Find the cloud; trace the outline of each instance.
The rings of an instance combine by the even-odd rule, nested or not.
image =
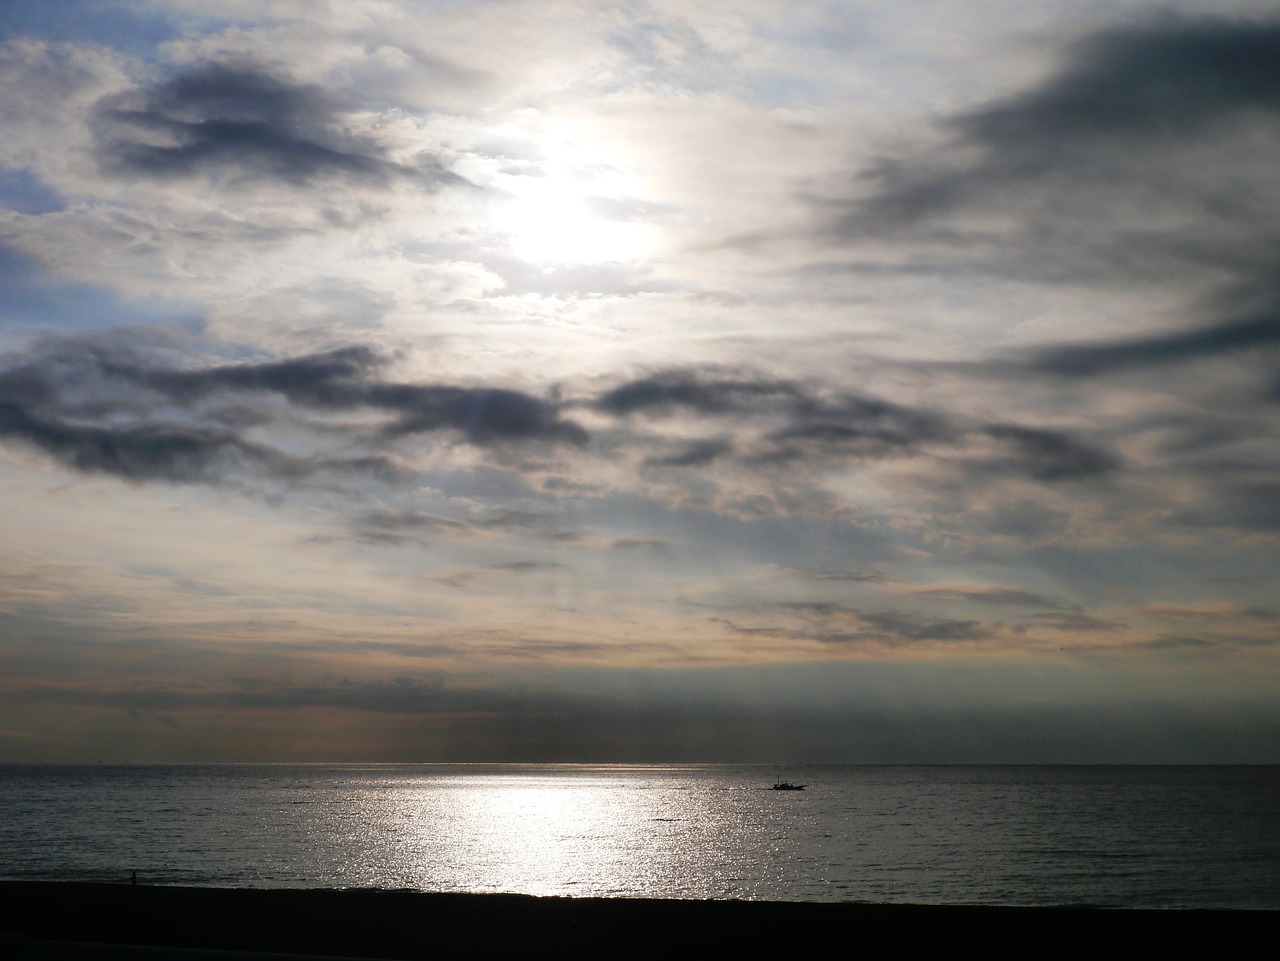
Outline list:
[[[888,639],[899,639],[913,642],[928,641],[968,641],[979,640],[990,636],[990,629],[979,621],[936,618],[931,618],[914,612],[880,611],[861,615],[868,626],[867,632],[870,636]]]
[[[1046,608],[1053,610],[1070,610],[1074,607],[1044,595],[1014,587],[983,586],[957,586],[919,589],[913,592],[916,596],[935,597],[951,600],[959,600],[997,606]]]
[[[318,86],[293,82],[249,64],[212,63],[200,66],[149,89],[111,96],[100,103],[96,118],[99,158],[106,168],[122,176],[177,177],[199,174],[250,180],[266,178],[301,186],[329,176],[378,184],[398,176],[412,177],[424,185],[462,181],[429,155],[420,155],[414,168],[390,161],[373,137],[353,132],[336,100]]]
[[[1149,26],[1110,29],[1084,38],[1071,51],[1069,65],[1037,88],[968,115],[955,123],[966,137],[1009,155],[1043,158],[1082,147],[1082,141],[1120,137],[1159,140],[1182,137],[1248,112],[1280,113],[1280,62],[1275,55],[1280,43],[1280,24],[1213,17],[1165,16]]]
[[[1216,325],[1192,330],[1041,348],[1031,356],[1031,367],[1045,372],[1072,377],[1103,375],[1124,370],[1208,359],[1221,355],[1280,344],[1280,311],[1269,314],[1225,321]]]
[[[1126,625],[1120,622],[1112,621],[1079,612],[1067,613],[1040,613],[1029,615],[1023,619],[1028,625],[1035,627],[1043,627],[1055,630],[1074,633],[1114,633],[1123,630]]]
[[[1213,486],[1198,502],[1175,511],[1171,520],[1194,527],[1233,528],[1250,533],[1280,534],[1280,466],[1273,457],[1271,464],[1241,477],[1230,474],[1220,479],[1211,473],[1206,479]]]
[[[170,401],[184,404],[220,393],[253,391],[279,394],[292,402],[314,407],[344,407],[358,402],[362,386],[371,373],[386,362],[373,351],[362,347],[347,347],[316,354],[282,360],[217,365],[201,368],[181,368],[160,366],[114,344],[86,343],[77,352],[109,379],[164,394]]]
[[[482,445],[505,440],[543,439],[581,445],[588,441],[588,433],[574,422],[561,420],[554,405],[521,392],[491,388],[474,388],[378,385],[370,389],[367,403],[401,412],[399,417],[385,431],[392,436],[413,434],[448,429],[460,431],[471,442]]]
[[[352,346],[298,356],[249,361],[192,363],[187,346],[134,336],[72,336],[44,341],[0,364],[0,436],[36,448],[78,472],[109,474],[136,482],[216,483],[260,477],[295,483],[323,477],[369,477],[392,483],[409,477],[397,459],[412,455],[420,439],[435,437],[487,451],[508,469],[537,468],[538,462],[507,458],[503,451],[561,448],[578,452],[584,478],[607,461],[619,460],[647,471],[719,472],[745,495],[781,472],[853,462],[868,464],[914,458],[949,463],[979,484],[1007,474],[1049,484],[1102,480],[1124,467],[1117,454],[1075,433],[1015,423],[962,421],[929,410],[804,382],[740,376],[725,380],[716,369],[668,371],[565,402],[554,387],[541,396],[507,387],[410,382],[389,377],[394,358],[365,347]],[[588,429],[566,415],[573,408],[613,416],[617,423]],[[363,523],[365,537],[388,540],[405,534]],[[811,500],[818,490],[773,490],[777,498]],[[629,422],[642,415],[650,422],[642,432]],[[690,440],[691,426],[705,435]]]
[[[1280,247],[1280,182],[1274,174],[1280,123],[1280,20],[1168,14],[1094,31],[1064,48],[1060,60],[1039,81],[942,117],[931,125],[936,138],[869,162],[855,179],[812,201],[826,255],[832,245],[911,278],[934,277],[947,311],[968,309],[967,288],[950,277],[992,285],[973,316],[970,350],[980,357],[967,369],[951,368],[969,397],[985,396],[984,414],[969,421],[940,403],[971,482],[1010,476],[1058,486],[1116,484],[1104,513],[1123,513],[1121,483],[1141,476],[1169,522],[1191,526],[1275,530],[1274,514],[1261,492],[1275,487],[1275,363],[1280,342],[1280,290],[1274,263]],[[945,444],[920,438],[893,450],[950,459]],[[979,378],[991,376],[1019,406],[1005,407]],[[844,265],[851,275],[875,284],[881,276],[856,262]],[[917,369],[940,372],[926,360]]]
[[[234,462],[246,462],[274,474],[295,474],[286,459],[270,449],[251,443],[229,431],[146,424],[122,428],[77,424],[69,420],[40,416],[18,402],[0,401],[0,437],[27,442],[79,472],[111,474],[129,480],[196,481],[228,473]]]
[[[911,408],[871,396],[832,391],[802,382],[738,374],[730,377],[715,368],[664,370],[604,392],[595,402],[596,408],[618,415],[666,416],[684,412],[742,423],[784,421],[784,425],[762,433],[745,457],[757,463],[797,460],[821,452],[839,451],[851,456],[882,456],[889,447],[904,447],[947,438],[954,431],[944,418],[929,411]],[[697,441],[673,459],[705,464],[730,452],[730,446],[722,440]]]
[[[385,478],[394,474],[389,458],[395,439],[446,431],[478,447],[534,441],[583,444],[588,436],[580,426],[561,419],[553,403],[508,389],[398,383],[381,378],[388,360],[365,348],[347,348],[282,360],[179,367],[107,339],[52,340],[0,367],[0,436],[36,447],[77,471],[110,474],[130,480],[215,481],[241,467],[282,479],[301,479],[323,472],[367,473]],[[320,448],[305,452],[289,451],[276,441],[251,437],[253,428],[271,426],[316,430]],[[377,410],[390,416],[372,431],[360,415]],[[273,395],[287,403],[281,410],[260,402]],[[332,436],[347,442],[335,446]]]
[[[1014,456],[1006,463],[1009,469],[1046,482],[1095,478],[1114,473],[1121,465],[1120,459],[1113,453],[1085,443],[1063,432],[1008,424],[995,424],[984,428],[988,435],[1011,446]],[[1001,466],[1001,461],[988,461],[989,466]]]
[[[1014,188],[1065,192],[1082,186],[1106,193],[1115,186],[1099,176],[1106,170],[1121,175],[1126,187],[1137,177],[1152,180],[1156,168],[1169,166],[1169,156],[1148,156],[1149,149],[1182,152],[1194,138],[1208,136],[1239,118],[1266,115],[1280,117],[1280,69],[1275,52],[1280,42],[1280,24],[1216,18],[1165,17],[1145,27],[1113,28],[1092,34],[1072,46],[1065,65],[1034,89],[950,118],[943,126],[953,139],[936,157],[888,159],[871,171],[876,193],[840,221],[840,229],[855,234],[877,227],[904,227],[972,204],[998,202]]]
[[[470,534],[471,526],[457,519],[429,514],[422,511],[403,510],[399,511],[378,510],[368,512],[354,520],[354,524],[358,537],[363,541],[380,544],[397,544],[417,543],[429,537],[442,538]]]
[[[1244,606],[1236,604],[1219,604],[1205,605],[1167,603],[1146,605],[1145,611],[1170,618],[1218,625],[1235,623],[1241,621],[1253,621],[1266,623],[1280,620],[1280,612],[1268,607],[1254,606]]]
[[[788,576],[821,582],[829,582],[868,583],[882,581],[885,575],[877,572],[863,572],[839,570],[802,570],[788,572]]]
[[[809,643],[829,647],[869,651],[882,650],[932,649],[935,644],[986,644],[996,640],[996,626],[976,620],[935,617],[917,612],[885,609],[866,610],[826,601],[781,602],[777,607],[777,613],[793,623],[749,626],[726,620],[722,622],[731,632],[740,636]],[[803,622],[795,626],[794,618]]]
[[[159,687],[141,687],[125,690],[92,689],[66,685],[44,688],[32,687],[9,692],[11,696],[30,702],[76,706],[93,706],[148,713],[163,711],[225,709],[244,710],[325,707],[356,711],[430,714],[465,708],[496,710],[512,707],[510,696],[447,687],[435,677],[370,681],[339,680],[317,685],[276,686],[247,680],[234,688],[196,690]]]
[[[358,538],[368,543],[385,544],[421,544],[460,539],[483,533],[521,533],[539,529],[543,524],[545,515],[533,512],[493,507],[482,511],[470,510],[459,516],[450,516],[413,509],[390,510],[382,509],[368,511],[355,517],[352,522]]]
[[[348,347],[317,354],[275,361],[221,365],[200,369],[153,368],[100,350],[89,349],[97,368],[109,377],[164,393],[172,402],[188,405],[194,399],[222,393],[273,393],[298,406],[343,412],[367,406],[395,413],[395,419],[381,429],[388,436],[409,435],[447,429],[461,431],[470,441],[482,444],[505,439],[550,438],[584,444],[587,432],[571,422],[560,421],[553,404],[512,390],[394,383],[377,380],[376,372],[387,365],[387,359],[364,347]]]
[[[596,402],[596,407],[618,415],[639,413],[660,414],[676,409],[683,408],[709,414],[720,414],[741,411],[759,411],[763,408],[789,407],[806,399],[803,391],[797,384],[763,378],[724,377],[717,371],[703,371],[684,369],[671,369],[628,382],[605,392]]]
[[[906,262],[916,272],[976,271],[988,278],[1044,285],[1046,296],[1083,298],[1089,289],[1107,292],[1091,310],[1078,306],[1072,343],[1025,348],[1015,364],[1032,373],[1083,378],[1219,357],[1247,363],[1249,350],[1273,348],[1277,339],[1275,255],[1280,248],[1280,192],[1272,160],[1280,140],[1280,21],[1166,14],[1135,25],[1097,30],[1067,47],[1057,68],[1035,85],[937,120],[933,144],[884,156],[868,164],[844,190],[810,199],[824,227],[821,238]],[[1185,304],[1182,316],[1171,319],[1168,306],[1179,295]]]
[[[1202,652],[1212,651],[1220,646],[1218,642],[1199,637],[1183,635],[1165,635],[1149,640],[1141,645],[1152,650],[1165,651],[1179,651]]]
[[[646,468],[657,467],[698,467],[707,465],[731,453],[732,445],[723,439],[708,439],[686,443],[676,452],[671,454],[646,458],[642,463]]]
[[[717,368],[660,371],[604,391],[593,403],[595,409],[624,417],[702,419],[735,433],[680,442],[672,452],[646,457],[643,467],[704,467],[733,460],[743,470],[769,470],[850,460],[870,462],[928,454],[981,473],[1011,473],[1048,483],[1104,478],[1122,467],[1120,457],[1101,446],[1064,431],[1012,423],[966,422],[923,407],[913,407],[863,393],[835,391],[822,384],[725,373]],[[966,449],[984,439],[996,440],[1005,449],[1001,456],[966,456]]]

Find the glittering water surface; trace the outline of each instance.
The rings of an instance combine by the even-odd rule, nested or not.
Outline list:
[[[151,883],[277,887],[373,887],[566,895],[894,902],[1280,908],[1280,767],[820,767],[789,769],[713,766],[336,765],[332,766],[0,766],[0,877],[123,881],[133,869]],[[804,792],[772,792],[770,783],[782,776],[810,784]]]

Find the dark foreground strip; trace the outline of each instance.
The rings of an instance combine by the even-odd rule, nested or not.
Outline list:
[[[980,950],[985,956],[1020,956],[1044,948],[1094,952],[1125,946],[1177,945],[1183,952],[1228,952],[1259,937],[1280,935],[1280,911],[1143,911],[1082,908],[1025,908],[533,897],[514,895],[426,894],[406,891],[217,889],[44,882],[0,882],[0,961],[87,961],[215,961],[179,951],[246,952],[324,957],[395,959],[577,957],[645,953],[686,956],[690,952],[810,955],[832,949],[842,953]],[[152,954],[147,948],[179,949]]]
[[[229,951],[137,945],[119,945],[98,943],[46,941],[8,935],[0,935],[0,957],[7,961],[376,961],[376,959],[356,959],[328,956]]]

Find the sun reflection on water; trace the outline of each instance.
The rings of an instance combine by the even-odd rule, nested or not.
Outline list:
[[[482,876],[505,876],[506,882],[493,887],[511,885],[534,894],[551,894],[573,888],[586,877],[597,878],[604,872],[628,870],[606,839],[606,824],[628,818],[628,811],[614,799],[606,799],[588,785],[547,785],[537,786],[495,785],[492,794],[474,800],[471,815],[475,830],[471,839],[471,855]]]
[[[802,812],[804,797],[781,802],[768,791],[727,771],[631,768],[572,765],[446,765],[403,776],[386,769],[348,782],[322,810],[310,810],[312,870],[349,887],[407,888],[432,891],[513,892],[549,896],[763,897],[791,867],[791,858],[774,851],[763,860],[758,856],[778,843],[783,824]],[[288,875],[289,865],[275,865],[270,874]]]
[[[497,777],[468,780],[465,786],[444,795],[466,810],[452,810],[446,819],[454,824],[465,823],[467,828],[456,849],[464,862],[457,867],[471,876],[471,883],[481,890],[516,890],[536,894],[567,894],[606,887],[617,890],[629,888],[636,874],[642,871],[645,852],[639,842],[650,835],[647,823],[651,818],[643,791],[621,791],[614,785],[587,777]]]
[[[400,837],[400,863],[414,859],[412,886],[433,890],[512,891],[541,895],[634,895],[658,887],[669,887],[674,879],[688,875],[688,851],[703,848],[719,827],[708,816],[706,792],[672,790],[669,772],[661,785],[638,772],[635,778],[619,778],[616,769],[604,776],[569,767],[544,775],[527,772],[432,778],[429,789],[401,791],[394,805],[400,810],[401,824],[414,824],[413,837]]]

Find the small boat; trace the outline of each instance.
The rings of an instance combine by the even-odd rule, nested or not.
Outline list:
[[[775,783],[771,788],[776,791],[797,791],[804,790],[806,786],[805,784],[794,784],[786,781]]]

